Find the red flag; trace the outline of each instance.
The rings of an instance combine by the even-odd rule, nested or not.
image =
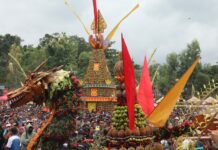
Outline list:
[[[126,91],[127,104],[128,110],[129,128],[132,130],[134,130],[134,124],[135,118],[134,111],[134,107],[136,99],[136,89],[135,76],[134,69],[131,58],[130,57],[126,44],[124,40],[123,35],[121,35],[122,43],[122,57],[123,61],[124,79]]]
[[[93,0],[94,16],[95,28],[97,32],[98,30],[98,17],[97,4],[96,0]]]
[[[153,111],[154,107],[154,101],[153,96],[152,85],[150,79],[149,71],[147,61],[145,56],[144,64],[141,77],[140,82],[138,93],[137,99],[139,104],[140,104],[145,115],[147,116]]]

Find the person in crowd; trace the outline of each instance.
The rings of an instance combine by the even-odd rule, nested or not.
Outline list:
[[[32,125],[30,124],[29,123],[26,127],[26,131],[22,134],[21,139],[21,150],[26,150],[26,149],[28,145],[28,144],[35,134],[36,133],[32,130],[34,129]]]
[[[4,141],[4,136],[3,133],[4,135],[4,130],[0,122],[0,150],[2,150],[4,145],[5,139]]]
[[[212,141],[212,145],[211,143],[212,147],[211,149],[214,150],[218,150],[218,130],[214,131],[213,131],[211,135]]]
[[[6,147],[7,150],[20,150],[20,138],[17,134],[18,132],[17,128],[13,127],[11,130],[12,135],[8,140]]]
[[[195,145],[196,149],[197,150],[203,150],[204,149],[204,145],[202,141],[200,140],[199,139],[196,143],[196,147]]]

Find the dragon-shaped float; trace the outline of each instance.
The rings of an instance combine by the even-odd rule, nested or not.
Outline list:
[[[50,70],[42,72],[38,71],[42,66],[45,62],[33,72],[29,74],[27,79],[24,81],[24,85],[20,88],[16,90],[9,92],[8,96],[9,98],[9,103],[12,108],[18,107],[26,104],[31,101],[39,105],[45,104],[51,111],[50,117],[45,121],[41,129],[37,133],[34,137],[29,144],[27,150],[36,149],[39,145],[41,149],[49,150],[47,149],[60,149],[64,143],[69,143],[69,138],[75,130],[75,116],[80,109],[80,98],[82,93],[81,87],[78,80],[74,74],[67,71],[61,70],[62,66],[54,68]]]

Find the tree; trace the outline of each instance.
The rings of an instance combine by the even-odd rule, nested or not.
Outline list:
[[[56,33],[52,35],[47,34],[41,39],[38,47],[39,48],[45,51],[46,57],[50,59],[49,60],[47,66],[49,68],[51,68],[57,66],[64,65],[64,68],[67,70],[78,70],[77,60],[78,50],[78,43],[74,41],[64,33],[60,34],[58,33]]]
[[[78,68],[81,68],[79,69],[78,70],[78,74],[77,74],[80,79],[83,79],[87,69],[89,63],[89,59],[91,54],[91,52],[82,51],[84,52],[80,53],[79,57],[78,66],[82,66]]]
[[[17,36],[9,35],[11,34],[7,34],[5,35],[0,35],[0,84],[6,82],[6,79],[8,71],[8,63],[9,59],[8,57],[8,53],[10,49],[10,48],[13,44],[20,45],[21,41],[21,38]]]
[[[22,54],[21,65],[24,69],[27,74],[29,71],[33,71],[35,68],[37,66],[43,61],[47,58],[44,50],[42,49],[37,48],[32,46],[33,45],[24,45],[22,48]]]
[[[15,86],[19,84],[19,82],[23,80],[24,78],[22,71],[20,69],[20,65],[22,56],[21,47],[20,45],[12,44],[9,50],[10,55],[12,55],[14,59],[10,58],[9,57],[8,70],[9,70],[7,74],[7,83],[11,85],[14,85]]]
[[[112,78],[114,78],[114,66],[115,64],[118,60],[119,52],[115,49],[107,49],[105,53],[105,54],[107,61],[108,68],[111,74]]]
[[[200,46],[197,40],[194,40],[190,43],[192,44],[188,44],[186,49],[182,51],[182,52],[179,56],[180,66],[178,70],[179,79],[192,64],[200,55],[201,51]],[[201,64],[195,68],[195,69],[186,85],[185,90],[184,88],[183,96],[187,99],[191,95],[191,91],[192,85],[195,85],[199,83],[199,80],[197,78],[197,74],[200,72],[201,68]]]

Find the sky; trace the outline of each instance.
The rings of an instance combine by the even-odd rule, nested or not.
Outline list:
[[[121,33],[123,33],[126,42],[131,56],[137,64],[143,64],[144,55],[149,58],[154,49],[157,48],[158,50],[154,58],[155,61],[161,63],[165,62],[167,54],[174,52],[178,53],[185,49],[188,43],[190,43],[196,39],[199,41],[202,52],[201,54],[203,63],[209,63],[216,64],[218,61],[218,0],[136,0],[97,0],[98,7],[107,23],[107,28],[104,35],[105,37],[121,18],[138,3],[140,4],[140,8],[122,23],[112,40],[117,42],[112,47],[121,50]],[[41,38],[47,33],[51,34],[57,32],[64,32],[68,35],[77,35],[86,39],[87,42],[88,37],[78,20],[71,13],[64,4],[64,0],[0,0],[0,35],[8,33],[19,36],[24,40],[22,44],[28,44],[37,45],[40,38]],[[92,0],[69,0],[71,4],[80,16],[87,27],[90,28],[90,25],[93,19],[93,13]]]

